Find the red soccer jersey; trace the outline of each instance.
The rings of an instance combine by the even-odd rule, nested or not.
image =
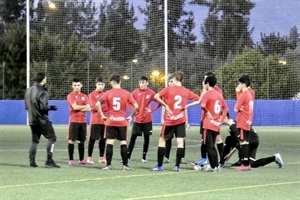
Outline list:
[[[219,125],[221,114],[225,117],[228,111],[228,108],[226,103],[223,97],[218,91],[214,90],[210,90],[206,92],[202,98],[201,103],[201,107],[203,111],[203,129],[207,129],[219,132],[220,127],[220,123]],[[209,117],[205,115],[208,111],[212,116],[212,119],[208,118]]]
[[[86,94],[80,93],[72,92],[67,95],[67,98],[70,111],[69,123],[70,122],[83,123],[86,123],[86,113],[78,110],[74,110],[72,106],[72,104],[76,103],[76,104],[80,106],[89,104],[88,98]]]
[[[213,89],[219,93],[220,93],[223,98],[223,93],[221,88],[219,86],[215,85]],[[204,113],[202,112],[201,116],[201,120],[205,119],[204,118]],[[200,105],[201,107],[201,104]]]
[[[127,104],[134,105],[132,104],[137,103],[129,92],[123,89],[119,88],[114,88],[110,90],[109,90],[103,94],[100,98],[103,102],[107,104],[108,110],[108,117],[106,121],[105,125],[110,126],[119,126],[119,127],[128,125],[128,122],[126,118],[126,108]]]
[[[237,115],[236,122],[237,120],[237,126],[235,127],[245,130],[250,130],[251,125],[253,116],[253,100],[252,102],[253,97],[249,91],[247,90],[243,92],[242,92],[237,100],[236,104],[235,105],[235,109],[238,110]]]
[[[89,94],[89,99],[91,107],[91,113],[90,124],[104,124],[104,122],[100,116],[97,110],[95,104],[99,101],[100,97],[105,93],[95,90]],[[106,103],[101,104],[103,113],[106,113],[108,110]]]
[[[172,87],[167,87],[162,90],[158,93],[159,95],[169,107],[173,112],[173,115],[170,115],[166,112],[165,125],[170,126],[172,126],[186,122],[185,110],[184,109],[188,102],[188,100],[192,100],[197,101],[200,97],[188,89],[182,86],[170,86]]]
[[[137,113],[134,118],[134,121],[138,123],[147,123],[152,121],[152,113],[148,111],[150,111],[150,104],[154,99],[155,92],[152,90],[148,88],[144,90],[143,90],[139,88],[139,89],[134,90],[132,94],[133,97],[136,101],[139,106],[139,109]]]

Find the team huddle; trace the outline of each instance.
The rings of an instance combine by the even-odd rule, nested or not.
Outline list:
[[[201,122],[200,131],[202,142],[200,150],[201,158],[195,162],[191,162],[195,170],[202,170],[206,172],[217,172],[231,156],[235,151],[239,151],[239,161],[235,163],[237,171],[247,171],[254,167],[262,166],[275,161],[281,168],[283,164],[280,154],[258,160],[255,160],[256,152],[259,142],[257,133],[252,129],[253,109],[255,94],[250,86],[251,82],[249,76],[244,75],[239,78],[239,83],[236,89],[237,99],[234,109],[236,113],[236,121],[230,119],[227,105],[224,99],[222,91],[217,85],[217,79],[214,73],[210,72],[206,73],[202,85],[202,91],[200,96],[182,86],[183,72],[177,71],[170,75],[168,80],[169,86],[156,93],[148,87],[149,81],[147,76],[140,76],[139,81],[139,88],[131,93],[121,88],[121,75],[115,74],[108,79],[113,89],[104,92],[105,83],[101,77],[96,79],[96,89],[87,96],[81,92],[82,84],[79,78],[74,78],[72,82],[73,91],[68,94],[67,98],[70,111],[69,125],[67,137],[68,143],[69,165],[75,165],[74,154],[75,143],[77,140],[79,157],[78,165],[94,164],[92,156],[95,142],[99,140],[99,163],[107,163],[103,170],[112,170],[113,147],[116,139],[120,141],[120,152],[122,160],[122,169],[126,171],[133,169],[127,164],[131,161],[131,156],[138,136],[144,136],[144,141],[141,162],[147,163],[147,156],[152,128],[152,113],[162,105],[161,121],[162,125],[157,150],[157,164],[149,171],[164,171],[163,163],[168,163],[172,139],[175,135],[177,144],[176,159],[174,169],[175,173],[181,171],[180,164],[186,164],[185,157],[185,146],[186,128],[188,124],[187,112],[193,106],[200,105],[203,114],[199,118]],[[35,156],[37,147],[41,134],[45,136],[49,142],[47,149],[47,160],[44,167],[59,167],[52,159],[53,150],[56,137],[51,123],[48,118],[48,110],[56,110],[56,106],[49,106],[47,92],[45,88],[46,78],[45,73],[37,73],[36,84],[26,91],[25,99],[26,107],[29,113],[29,122],[32,132],[32,143],[30,151],[30,167],[37,167]],[[224,124],[228,126],[230,135],[226,138],[224,146],[220,132],[220,127]],[[89,133],[87,133],[86,112],[91,112]],[[128,125],[133,121],[131,137],[127,145]],[[88,158],[84,158],[86,137],[88,140]],[[29,91],[37,87],[41,92],[39,93]],[[158,104],[154,107],[150,106],[153,101]],[[41,98],[41,94],[44,98],[42,103],[38,102]],[[127,117],[127,107],[131,111]],[[45,120],[40,120],[41,116]]]

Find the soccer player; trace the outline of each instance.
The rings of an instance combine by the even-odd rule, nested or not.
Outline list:
[[[113,150],[113,146],[116,139],[120,141],[120,145],[122,161],[123,165],[122,169],[125,171],[132,170],[132,168],[128,166],[127,136],[127,132],[128,122],[132,119],[133,115],[137,112],[138,105],[132,96],[129,92],[121,88],[121,78],[119,74],[113,74],[109,79],[112,89],[106,92],[101,96],[99,101],[96,104],[99,113],[103,120],[105,120],[106,130],[107,145],[106,146],[106,155],[107,165],[102,170],[111,170],[112,168],[111,161],[112,163]],[[108,108],[108,116],[106,117],[103,113],[101,105],[102,103],[106,103]],[[132,105],[133,109],[129,117],[126,118],[126,107],[128,104]]]
[[[75,141],[78,141],[79,163],[83,165],[87,164],[86,160],[84,158],[84,153],[85,149],[84,145],[86,138],[87,131],[86,118],[86,112],[89,112],[91,110],[87,95],[81,92],[82,84],[80,79],[78,78],[74,78],[72,82],[72,85],[73,91],[67,95],[67,99],[70,111],[69,124],[68,134],[67,135],[68,143],[69,165],[75,165],[75,162],[73,157],[74,153],[74,145]]]
[[[34,168],[38,167],[35,160],[36,157],[37,147],[39,143],[41,135],[48,139],[47,147],[46,150],[47,154],[47,158],[45,164],[45,168],[61,168],[56,164],[53,159],[53,155],[54,145],[56,141],[56,136],[51,122],[48,117],[48,111],[52,110],[53,111],[57,110],[57,107],[53,105],[49,106],[48,103],[49,97],[45,85],[47,82],[47,78],[44,72],[38,72],[34,77],[35,84],[30,87],[26,90],[25,95],[25,107],[28,111],[29,123],[31,130],[32,136],[32,140],[31,145],[29,151],[29,160],[30,162],[29,167]]]
[[[201,102],[201,106],[203,113],[203,131],[202,138],[208,154],[208,158],[210,163],[210,168],[205,168],[205,170],[203,171],[212,172],[218,171],[219,164],[218,163],[218,157],[216,147],[215,149],[216,138],[220,131],[220,127],[224,121],[225,118],[228,111],[227,105],[222,95],[214,89],[215,84],[216,86],[217,80],[214,75],[210,75],[205,78],[204,83],[204,88],[207,92],[202,96]]]
[[[166,140],[165,150],[165,154],[164,163],[170,163],[169,158],[170,158],[170,154],[172,146],[172,141],[173,137],[170,139]],[[165,117],[166,113],[165,111],[165,107],[162,107],[161,114],[161,125],[164,125],[165,121]],[[183,158],[181,160],[181,164],[187,164],[187,162],[184,157],[185,157],[185,139],[184,141],[184,147]],[[189,127],[188,120],[188,115],[187,110],[185,110],[186,120],[186,127]],[[173,85],[172,78],[171,80],[169,76],[168,81],[168,86],[172,86]]]
[[[157,93],[154,97],[157,101],[165,107],[166,111],[166,117],[164,125],[163,125],[159,141],[157,153],[157,165],[149,170],[152,171],[163,171],[163,161],[165,152],[165,148],[166,140],[172,138],[174,134],[177,139],[177,144],[176,161],[174,169],[175,173],[180,171],[180,163],[184,153],[184,139],[186,135],[186,131],[185,126],[186,118],[184,109],[188,102],[188,100],[192,100],[196,101],[199,100],[199,96],[193,93],[193,92],[182,86],[183,73],[179,71],[172,73],[172,81],[174,85],[170,87],[167,87]]]
[[[240,150],[242,161],[242,165],[236,170],[240,171],[244,171],[251,170],[251,167],[249,161],[249,142],[248,138],[249,136],[249,132],[251,128],[253,113],[253,97],[249,91],[248,88],[251,82],[249,76],[245,75],[244,75],[239,78],[239,84],[238,86],[242,93],[237,100],[236,104],[235,105],[234,110],[237,114],[237,119],[236,117],[237,124],[236,126],[238,130],[238,134],[240,142],[241,149]]]
[[[136,140],[138,136],[142,136],[142,133],[144,136],[144,140],[143,149],[142,160],[141,158],[142,163],[146,163],[148,162],[146,158],[149,146],[150,136],[151,134],[152,136],[152,111],[150,107],[150,102],[155,100],[154,99],[155,92],[149,88],[148,89],[149,80],[147,76],[141,76],[139,79],[139,88],[133,91],[132,95],[133,97],[136,101],[139,107],[139,111],[135,114],[134,119],[130,141],[128,147],[128,159],[130,160],[135,143]]]
[[[256,131],[255,131],[251,128],[249,132],[249,150],[250,164],[252,168],[255,168],[267,165],[268,164],[274,162],[278,165],[279,168],[282,168],[283,164],[283,161],[280,154],[278,153],[274,154],[274,156],[263,158],[256,160],[256,154],[259,144],[259,137]],[[235,121],[229,118],[229,114],[225,119],[224,124],[228,125],[228,130],[230,134],[230,135],[226,137],[223,154],[220,161],[220,165],[223,166],[225,162],[229,160],[232,155],[238,150],[240,146],[239,143],[239,139],[237,138],[238,134]],[[235,166],[239,166],[241,164],[240,161],[238,161],[235,165]]]
[[[106,163],[106,160],[104,156],[106,140],[104,137],[104,133],[105,127],[103,119],[100,116],[97,110],[96,105],[100,98],[103,94],[104,93],[103,91],[105,87],[105,84],[102,77],[99,77],[95,79],[96,85],[96,89],[92,92],[89,95],[89,99],[91,107],[90,129],[89,137],[88,150],[88,154],[87,163],[90,164],[94,164],[92,157],[94,146],[96,140],[99,140],[99,163]],[[102,110],[105,114],[107,111],[107,106],[104,102],[104,104],[102,104]]]
[[[201,157],[196,163],[200,165],[205,165],[207,162],[207,158],[206,160],[207,155],[207,151],[206,144],[202,143],[204,142],[203,140],[200,148],[201,156]],[[216,138],[217,148],[219,155],[220,158],[223,151],[223,141],[221,135],[221,133],[219,133]],[[220,93],[223,98],[223,93],[221,89],[218,85],[216,85],[212,88],[215,90]],[[211,76],[215,76],[215,74],[213,72],[209,71],[204,74],[204,79],[205,81],[206,77]],[[201,117],[200,133],[202,136],[203,132],[202,124],[203,118],[203,113]],[[206,92],[206,90],[204,86],[204,81],[203,82],[203,87],[201,95],[201,98]]]

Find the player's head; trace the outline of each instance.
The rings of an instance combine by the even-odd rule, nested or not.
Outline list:
[[[77,93],[81,91],[82,85],[81,80],[78,78],[73,78],[72,83],[72,87],[74,92],[78,92]]]
[[[115,84],[120,84],[121,82],[121,76],[118,74],[114,74],[110,76],[109,80],[112,86],[117,85]]]
[[[241,90],[250,86],[251,82],[250,77],[248,75],[245,75],[241,76],[238,80],[239,83],[238,88]]]
[[[147,76],[141,76],[139,79],[139,85],[141,90],[142,88],[142,90],[147,88],[149,83],[149,80]]]
[[[204,78],[208,76],[215,76],[215,73],[211,71],[207,71],[206,73],[205,71]]]
[[[47,78],[44,72],[38,72],[34,75],[33,79],[34,81],[41,84],[41,85],[45,85],[47,81]]]
[[[172,74],[168,76],[168,86],[173,86],[174,84],[173,83]]]
[[[208,87],[214,87],[216,85],[217,81],[216,77],[214,76],[216,75],[210,75],[206,77],[204,81],[204,85],[206,86],[206,89],[208,89]]]
[[[105,86],[105,84],[102,77],[99,77],[95,79],[96,89],[98,91],[103,91]]]
[[[177,71],[172,74],[173,84],[176,85],[180,83],[180,85],[183,80],[183,76],[184,76],[183,72],[179,71]]]

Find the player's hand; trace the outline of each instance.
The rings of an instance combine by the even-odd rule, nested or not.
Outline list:
[[[50,105],[49,110],[56,111],[58,109],[56,105]]]
[[[145,108],[145,111],[149,113],[151,113],[152,112],[150,108],[146,107],[148,108]]]
[[[209,112],[207,112],[206,115],[208,118],[212,120],[213,118],[212,114]]]
[[[235,152],[235,151],[238,149],[234,148],[224,157],[225,161],[228,161]]]
[[[173,115],[173,111],[170,109],[168,105],[166,105],[165,108],[166,112],[170,115]]]
[[[101,117],[104,122],[107,118],[107,117],[103,115],[102,117]]]
[[[132,117],[130,116],[125,119],[128,121],[128,125],[130,125],[132,120]]]

